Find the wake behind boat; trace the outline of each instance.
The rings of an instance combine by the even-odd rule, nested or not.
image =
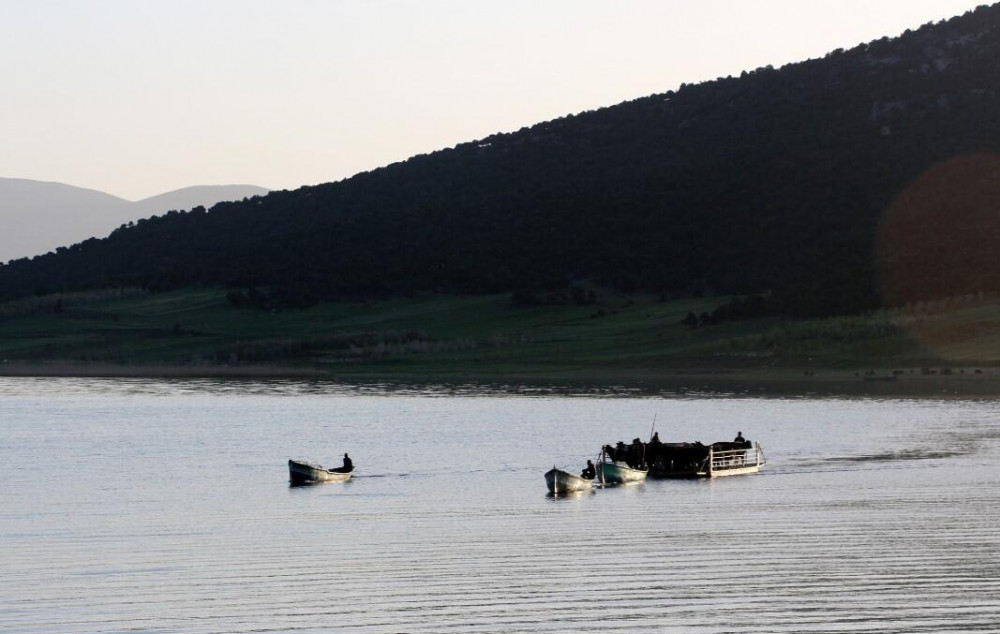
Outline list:
[[[549,492],[555,495],[588,490],[592,489],[593,481],[553,467],[554,468],[544,474],[545,480]]]
[[[345,467],[334,469],[329,469],[325,468],[320,465],[305,461],[298,461],[289,459],[288,463],[290,479],[291,484],[295,485],[312,484],[326,482],[345,482],[351,479],[353,466],[351,466],[351,470],[345,470]]]

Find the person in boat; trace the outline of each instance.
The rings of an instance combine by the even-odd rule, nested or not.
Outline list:
[[[637,469],[643,469],[645,465],[645,446],[639,438],[634,438],[629,448],[629,452],[628,463],[630,467]]]
[[[646,459],[647,465],[653,465],[659,463],[663,448],[657,431],[654,433],[646,447],[645,457]]]
[[[625,461],[627,458],[627,447],[623,441],[618,441],[616,445],[613,460],[617,462],[620,461]]]
[[[733,442],[738,443],[744,445],[748,445],[751,443],[742,436],[742,431],[738,431],[737,435]]]
[[[592,480],[596,477],[596,472],[595,467],[591,460],[587,460],[587,464],[585,468],[581,471],[581,477],[585,479]]]
[[[342,467],[335,469],[331,470],[342,473],[349,473],[353,471],[353,463],[351,459],[347,453],[345,453],[343,459],[343,463]]]

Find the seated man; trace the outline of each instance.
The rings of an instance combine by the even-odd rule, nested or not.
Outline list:
[[[596,471],[594,466],[591,460],[587,460],[587,464],[581,473],[581,477],[585,479],[592,480],[596,477]]]
[[[343,473],[349,473],[353,471],[353,463],[351,459],[347,453],[345,453],[343,459],[343,466],[335,469],[331,469],[331,471]]]

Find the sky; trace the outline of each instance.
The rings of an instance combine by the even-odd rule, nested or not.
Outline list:
[[[0,176],[61,182],[99,190],[133,200],[192,185],[244,183],[282,190],[337,180],[399,160],[554,118],[757,68],[800,61],[963,13],[984,2],[957,0],[517,0],[0,0]]]

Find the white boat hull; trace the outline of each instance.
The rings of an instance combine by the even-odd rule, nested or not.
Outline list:
[[[713,478],[739,475],[752,474],[760,472],[761,468],[758,464],[754,466],[741,467],[716,470],[712,470],[708,475]]]
[[[602,485],[638,483],[645,481],[648,471],[646,470],[634,469],[622,463],[604,462],[597,463],[597,476],[596,481]]]
[[[302,461],[289,460],[288,463],[289,468],[290,480],[293,484],[308,484],[326,482],[345,482],[351,478],[352,474],[349,472],[341,472],[327,469],[311,463]]]

